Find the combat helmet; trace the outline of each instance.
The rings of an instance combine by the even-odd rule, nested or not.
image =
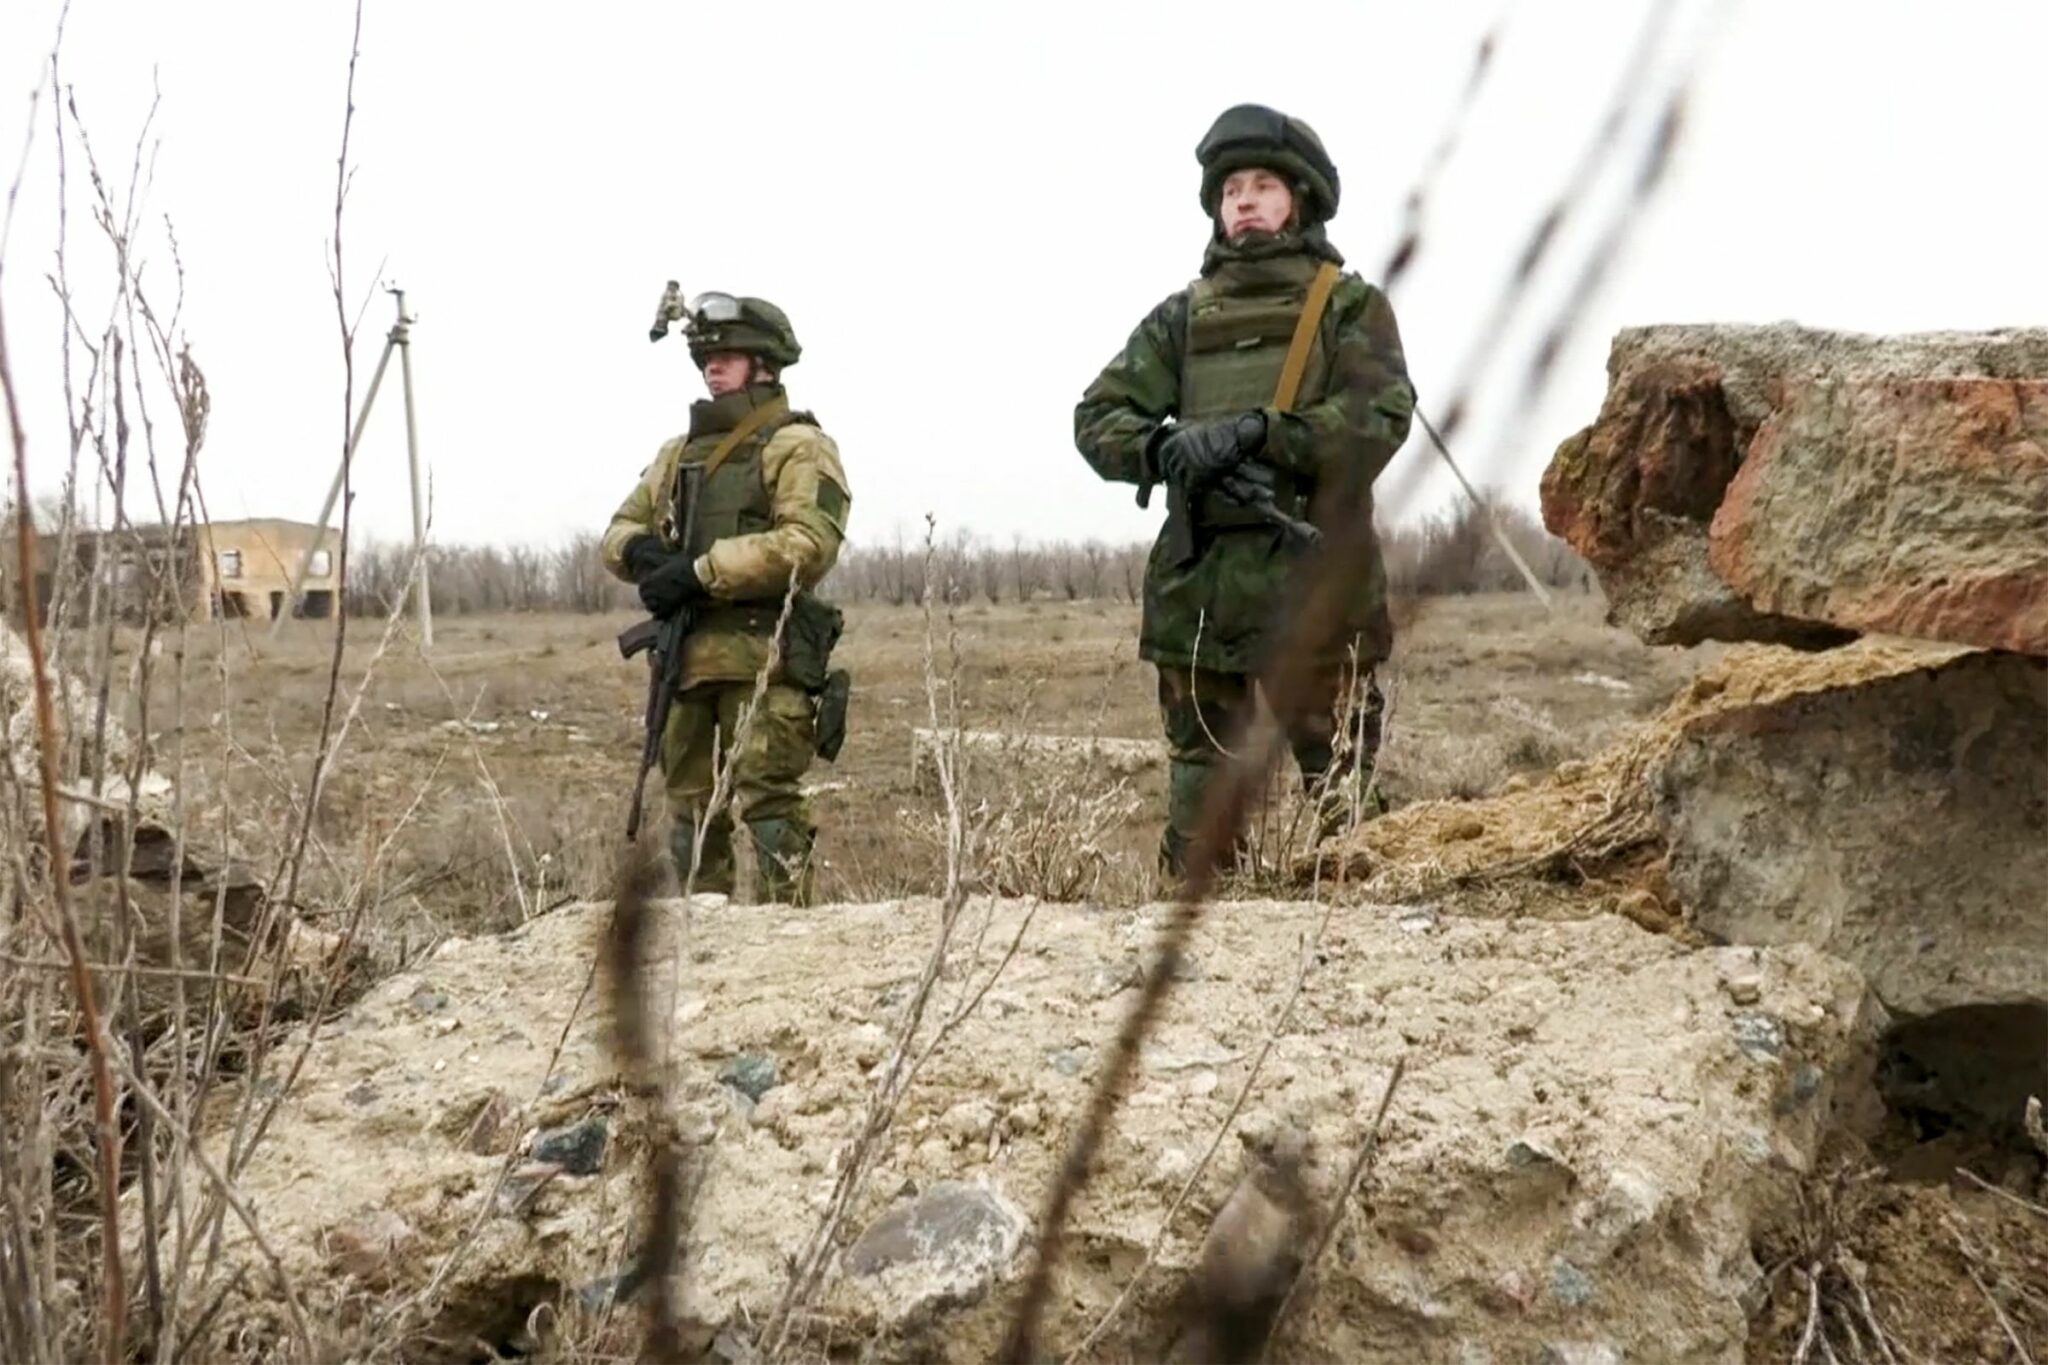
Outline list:
[[[708,292],[691,301],[688,341],[691,358],[700,368],[712,353],[733,352],[755,356],[777,370],[797,363],[802,351],[786,312],[764,299]]]
[[[1284,174],[1307,192],[1302,217],[1324,223],[1337,213],[1340,190],[1339,175],[1320,139],[1309,123],[1259,104],[1236,105],[1220,114],[1196,148],[1196,154],[1203,171],[1200,198],[1205,213],[1213,219],[1219,211],[1223,183],[1231,173],[1251,166],[1265,167]]]

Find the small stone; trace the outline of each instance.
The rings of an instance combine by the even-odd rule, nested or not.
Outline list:
[[[537,1162],[553,1163],[571,1175],[594,1175],[601,1169],[609,1135],[609,1125],[601,1115],[593,1115],[578,1123],[544,1131],[535,1136],[530,1155]]]
[[[1808,1105],[1821,1093],[1825,1079],[1824,1073],[1817,1067],[1808,1062],[1797,1067],[1785,1090],[1774,1106],[1774,1111],[1782,1117]]]
[[[1392,1226],[1388,1235],[1401,1250],[1413,1257],[1426,1257],[1436,1252],[1436,1242],[1423,1230],[1405,1224]]]
[[[1036,1103],[1027,1101],[1012,1108],[1006,1117],[1006,1126],[1009,1133],[1014,1136],[1036,1132],[1043,1123],[1042,1111]]]
[[[1047,1054],[1049,1064],[1063,1076],[1072,1077],[1080,1076],[1086,1066],[1086,1053],[1079,1049],[1056,1049]]]
[[[1663,1189],[1648,1177],[1632,1169],[1618,1168],[1610,1172],[1606,1187],[1594,1203],[1589,1225],[1607,1237],[1617,1240],[1652,1221],[1663,1207],[1665,1197]]]
[[[390,1283],[390,1260],[394,1253],[415,1234],[404,1218],[386,1208],[356,1214],[330,1231],[326,1240],[329,1265],[338,1273],[374,1286]]]
[[[778,1086],[768,1092],[754,1104],[748,1118],[754,1126],[778,1132],[784,1131],[789,1120],[798,1110],[802,1097],[801,1092],[790,1086]]]
[[[888,1032],[877,1024],[864,1023],[851,1030],[848,1036],[850,1055],[856,1064],[864,1068],[870,1068],[880,1063],[889,1053],[892,1047],[892,1040]]]
[[[993,1105],[983,1100],[975,1099],[960,1103],[949,1109],[940,1121],[940,1130],[955,1147],[985,1141],[996,1125],[999,1116]]]
[[[984,1186],[940,1180],[917,1197],[892,1208],[870,1225],[846,1254],[847,1273],[857,1277],[872,1276],[897,1267],[916,1264],[930,1272],[936,1288],[946,1288],[944,1282],[963,1278],[983,1284],[1010,1259],[1022,1237],[1023,1221]]]
[[[1209,1069],[1204,1069],[1195,1073],[1188,1081],[1188,1092],[1192,1097],[1201,1098],[1212,1094],[1220,1084],[1218,1073]]]
[[[1752,972],[1727,975],[1722,982],[1723,989],[1737,1005],[1754,1006],[1762,997],[1762,978],[1760,974]]]
[[[1148,1048],[1143,1055],[1143,1065],[1147,1071],[1171,1073],[1226,1065],[1238,1060],[1240,1055],[1210,1038],[1199,1038],[1183,1050],[1175,1050],[1164,1047]]]
[[[1775,1060],[1781,1053],[1785,1043],[1784,1028],[1778,1020],[1766,1014],[1747,1013],[1735,1016],[1731,1023],[1731,1031],[1740,1050],[1755,1061]]]
[[[1566,1165],[1556,1153],[1540,1142],[1528,1139],[1521,1139],[1512,1143],[1506,1150],[1505,1161],[1510,1168],[1521,1170],[1544,1167],[1564,1169]]]
[[[1511,1269],[1502,1273],[1483,1291],[1482,1302],[1488,1302],[1493,1311],[1501,1312],[1509,1310],[1526,1313],[1534,1306],[1538,1291],[1533,1277],[1520,1270]]]
[[[1592,1299],[1594,1292],[1593,1282],[1584,1272],[1560,1256],[1552,1261],[1551,1290],[1559,1300],[1570,1307],[1581,1307]]]
[[[1679,922],[1654,894],[1644,888],[1634,888],[1622,894],[1616,901],[1616,911],[1639,927],[1654,933],[1667,933]]]
[[[753,1100],[757,1101],[780,1082],[774,1057],[763,1054],[742,1054],[729,1060],[718,1072],[717,1080]]]
[[[760,1353],[746,1335],[732,1327],[727,1327],[719,1331],[711,1346],[711,1355],[727,1365],[752,1365],[761,1358]]]
[[[358,1107],[368,1106],[380,1098],[381,1091],[367,1079],[357,1083],[344,1094],[344,1099],[348,1104]]]
[[[1160,1188],[1177,1188],[1186,1181],[1194,1166],[1193,1158],[1189,1153],[1177,1147],[1168,1147],[1161,1151],[1155,1159],[1149,1176],[1150,1184]]]
[[[585,1310],[596,1313],[633,1297],[643,1279],[636,1266],[623,1274],[602,1276],[579,1287],[576,1292],[579,1303]]]
[[[435,1013],[445,1008],[448,1003],[448,995],[423,983],[408,998],[407,1002],[410,1007],[421,1013]]]
[[[1128,961],[1112,967],[1099,968],[1091,977],[1088,993],[1091,1000],[1099,1001],[1111,998],[1125,990],[1138,987],[1142,981],[1142,970],[1135,961]]]
[[[1596,1342],[1592,1343],[1546,1343],[1539,1358],[1540,1365],[1622,1365],[1624,1358],[1620,1350],[1609,1343]]]
[[[510,1101],[501,1093],[493,1090],[476,1105],[463,1130],[458,1143],[464,1150],[476,1155],[495,1155],[504,1149],[504,1128],[512,1112]]]

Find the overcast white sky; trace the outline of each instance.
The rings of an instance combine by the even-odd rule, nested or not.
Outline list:
[[[854,491],[854,538],[916,535],[924,512],[996,539],[1149,535],[1127,487],[1099,483],[1071,445],[1072,402],[1150,306],[1195,275],[1205,234],[1192,149],[1216,112],[1239,100],[1265,101],[1310,119],[1340,165],[1345,202],[1330,231],[1355,268],[1374,274],[1500,0],[1211,3],[1206,0],[499,4],[367,2],[345,237],[352,295],[366,291],[381,260],[414,306],[419,421],[440,540],[546,540],[601,524],[700,391],[679,338],[650,346],[645,332],[663,280],[771,297],[790,310],[806,349],[789,388],[839,440]],[[1707,52],[1679,159],[1532,419],[1504,425],[1529,338],[1588,237],[1571,235],[1529,323],[1504,337],[1502,376],[1460,444],[1468,465],[1527,504],[1554,444],[1598,410],[1607,342],[1618,326],[1663,321],[1797,321],[1873,332],[2041,324],[2048,314],[2042,235],[2040,56],[2048,47],[2044,0],[1749,0],[1731,5]],[[214,397],[202,472],[214,516],[313,516],[341,450],[340,361],[325,266],[352,4],[73,0],[63,70],[104,163],[125,168],[154,80],[163,92],[151,210],[174,220],[188,277],[187,330]],[[1495,70],[1433,201],[1424,256],[1393,298],[1424,407],[1440,412],[1517,250],[1595,124],[1652,0],[1528,0],[1511,5]],[[43,279],[56,241],[55,146],[43,103],[2,286],[38,488],[52,483],[64,449],[58,314]],[[56,0],[0,3],[0,165],[11,171],[60,8]],[[359,458],[357,524],[393,536],[407,528],[402,412],[394,366]],[[358,343],[359,393],[389,325],[390,299],[375,297]],[[73,272],[101,261],[74,172]],[[1405,512],[1442,504],[1452,486],[1434,470]],[[160,233],[151,236],[152,278],[170,273]],[[1435,458],[1412,441],[1396,468]],[[1679,25],[1704,32],[1692,0]]]

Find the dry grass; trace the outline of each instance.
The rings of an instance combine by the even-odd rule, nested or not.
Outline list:
[[[301,908],[318,923],[362,864],[355,851],[392,828],[419,797],[380,868],[365,925],[381,965],[396,966],[443,937],[500,930],[555,902],[607,891],[637,744],[644,674],[617,657],[613,641],[626,616],[467,617],[441,623],[430,660],[403,642],[381,662],[316,819]],[[1444,600],[1401,643],[1395,663],[1400,699],[1382,770],[1395,802],[1494,792],[1509,778],[1595,751],[1631,719],[1658,708],[1706,655],[1652,650],[1600,622],[1596,598],[1566,597],[1554,618],[1521,593]],[[942,880],[936,795],[912,780],[911,728],[924,722],[922,613],[915,607],[854,604],[839,657],[856,678],[849,739],[836,765],[815,764],[809,779],[821,830],[819,892],[827,900],[868,900],[929,891]],[[956,610],[963,727],[1155,741],[1160,737],[1153,670],[1136,659],[1136,610],[1122,604],[1039,602]],[[971,767],[965,799],[998,842],[986,864],[1003,892],[1134,902],[1153,895],[1152,862],[1165,776],[1156,768],[1125,776],[982,762]],[[294,622],[273,642],[252,629],[192,636],[187,668],[201,675],[223,665],[236,679],[232,712],[193,715],[185,739],[203,751],[235,741],[234,758],[189,795],[204,810],[227,784],[237,842],[262,864],[276,831],[320,722],[332,636],[327,623]],[[358,630],[345,651],[344,676],[361,676],[377,632]]]

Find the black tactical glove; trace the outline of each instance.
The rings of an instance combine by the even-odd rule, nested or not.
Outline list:
[[[1266,421],[1263,412],[1252,410],[1233,417],[1181,423],[1168,428],[1158,447],[1159,464],[1166,478],[1185,489],[1199,487],[1239,466],[1248,455],[1262,447],[1266,434]]]
[[[664,618],[671,616],[688,604],[705,599],[709,592],[696,574],[693,556],[675,552],[638,583],[641,604],[653,615]]]
[[[641,534],[628,541],[621,556],[629,579],[637,584],[643,581],[672,557],[672,552],[667,549],[656,534]]]

